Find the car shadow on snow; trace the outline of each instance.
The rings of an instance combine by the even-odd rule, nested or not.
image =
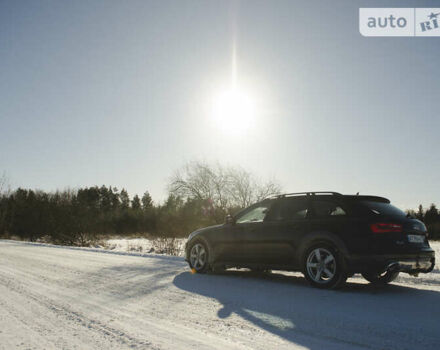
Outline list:
[[[340,290],[321,290],[310,287],[304,278],[298,274],[290,275],[279,273],[266,274],[241,271],[228,271],[221,274],[201,275],[183,271],[172,280],[175,286],[185,291],[214,299],[221,305],[217,312],[218,319],[227,319],[234,314],[262,329],[286,340],[313,349],[321,349],[324,341],[326,349],[367,348],[411,349],[435,347],[440,339],[437,327],[440,321],[440,292],[397,285],[390,285],[378,288],[369,284],[350,282]],[[423,324],[423,338],[419,335]]]

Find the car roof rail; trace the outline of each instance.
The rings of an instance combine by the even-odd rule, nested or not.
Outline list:
[[[288,193],[276,195],[270,197],[268,197],[273,199],[276,198],[283,198],[287,197],[304,195],[308,196],[321,195],[326,195],[343,196],[342,194],[337,192],[331,191],[311,191],[307,192],[304,192]]]

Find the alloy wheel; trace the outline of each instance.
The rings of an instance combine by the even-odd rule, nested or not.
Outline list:
[[[204,247],[201,243],[197,243],[191,248],[190,255],[190,259],[191,267],[193,267],[196,271],[200,271],[201,270],[205,267],[207,261],[207,255],[206,251]]]
[[[310,278],[315,282],[320,284],[324,284],[328,283],[333,279],[336,274],[336,269],[337,269],[335,256],[328,250],[324,248],[316,248],[310,252],[307,258],[306,264],[307,272]]]

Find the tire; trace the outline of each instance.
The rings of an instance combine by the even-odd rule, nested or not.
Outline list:
[[[383,273],[372,272],[368,272],[362,273],[362,276],[368,281],[372,284],[379,285],[385,285],[393,281],[398,277],[399,273],[398,271],[387,271]]]
[[[198,273],[204,273],[208,271],[210,267],[209,264],[209,251],[206,243],[200,240],[195,240],[190,246],[188,251],[189,253],[189,265],[192,271]]]
[[[303,274],[310,284],[315,287],[325,289],[336,289],[343,286],[347,278],[346,266],[343,257],[338,252],[338,251],[329,244],[324,243],[320,243],[312,246],[305,251],[303,262]]]

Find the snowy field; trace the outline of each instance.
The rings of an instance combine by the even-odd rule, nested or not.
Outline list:
[[[359,277],[349,279],[347,286],[338,292],[312,289],[299,274],[262,274],[234,271],[219,275],[205,275],[191,274],[182,258],[142,252],[130,253],[123,249],[106,250],[93,248],[76,248],[0,240],[0,349],[293,349],[438,349],[440,341],[440,272],[437,266],[432,273],[416,278],[405,275],[386,288],[374,288]],[[433,243],[438,257],[440,253],[440,243]]]
[[[176,239],[168,238],[158,238],[154,239],[140,238],[120,238],[116,239],[111,239],[105,240],[103,245],[98,247],[108,250],[111,250],[117,252],[128,252],[132,253],[135,252],[140,253],[159,254],[163,254],[168,246],[169,249],[170,245],[174,248],[176,255],[183,256],[184,250],[184,245],[187,239],[180,238]]]

